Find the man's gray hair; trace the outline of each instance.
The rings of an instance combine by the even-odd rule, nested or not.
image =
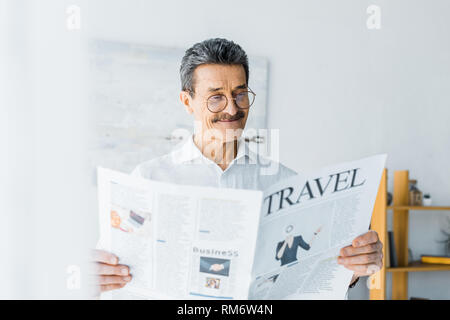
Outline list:
[[[194,91],[194,83],[193,75],[196,68],[197,67],[204,64],[217,64],[242,65],[246,75],[246,83],[248,86],[249,74],[248,59],[244,50],[237,44],[232,41],[220,38],[215,38],[203,41],[192,46],[191,48],[187,49],[181,63],[180,71],[181,85],[181,89],[189,92],[193,97]]]

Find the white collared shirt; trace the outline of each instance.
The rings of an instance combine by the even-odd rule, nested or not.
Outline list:
[[[236,158],[230,163],[226,170],[222,170],[216,163],[204,156],[193,140],[193,136],[190,137],[180,147],[165,155],[145,162],[137,166],[132,173],[133,175],[149,179],[165,182],[190,185],[242,189],[263,190],[275,183],[283,179],[296,174],[296,172],[286,167],[279,163],[263,157],[249,150],[248,144],[241,138],[238,142],[238,149]]]

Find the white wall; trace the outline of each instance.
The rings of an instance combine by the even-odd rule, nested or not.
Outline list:
[[[73,287],[67,285],[72,276],[79,276],[72,271],[84,272],[87,268],[87,255],[89,235],[94,233],[87,221],[92,214],[88,206],[86,186],[91,182],[84,174],[86,170],[86,114],[85,89],[82,84],[84,65],[82,58],[83,42],[80,34],[69,34],[65,28],[65,5],[60,2],[41,2],[22,0],[0,2],[1,19],[0,56],[0,125],[1,129],[0,168],[0,216],[3,228],[0,237],[1,266],[0,271],[4,276],[4,283],[0,288],[0,298],[7,299],[75,299],[85,297],[87,279],[80,277],[81,287],[77,288],[77,279],[71,283]]]
[[[269,128],[281,128],[281,160],[287,165],[299,171],[314,167],[382,152],[389,153],[387,167],[392,175],[393,170],[409,169],[412,177],[417,178],[422,189],[431,193],[436,203],[449,205],[450,201],[450,44],[448,40],[450,27],[448,16],[450,5],[449,1],[332,1],[226,1],[167,1],[161,2],[96,0],[83,14],[86,30],[90,35],[112,39],[186,48],[194,43],[210,37],[224,37],[236,41],[249,53],[270,58],[269,101]],[[436,243],[444,213],[415,212],[411,214],[410,245],[417,260],[422,253],[444,253]],[[436,299],[450,298],[450,272],[435,273],[415,273],[410,276],[410,295]],[[366,26],[367,15],[366,10],[371,3],[381,7],[381,30],[369,30]],[[367,292],[362,282],[349,296],[357,298],[367,298]]]

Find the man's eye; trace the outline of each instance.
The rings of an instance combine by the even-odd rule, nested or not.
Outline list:
[[[214,95],[216,96],[212,96],[208,99],[215,101],[219,101],[224,97],[221,95]]]

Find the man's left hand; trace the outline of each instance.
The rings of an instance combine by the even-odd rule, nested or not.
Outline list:
[[[340,250],[340,255],[338,258],[338,263],[343,265],[348,269],[354,271],[354,275],[352,281],[361,276],[365,276],[374,274],[382,268],[382,263],[383,255],[382,251],[383,245],[379,240],[377,232],[372,230],[360,236],[359,236],[352,241],[352,245],[345,247]]]

